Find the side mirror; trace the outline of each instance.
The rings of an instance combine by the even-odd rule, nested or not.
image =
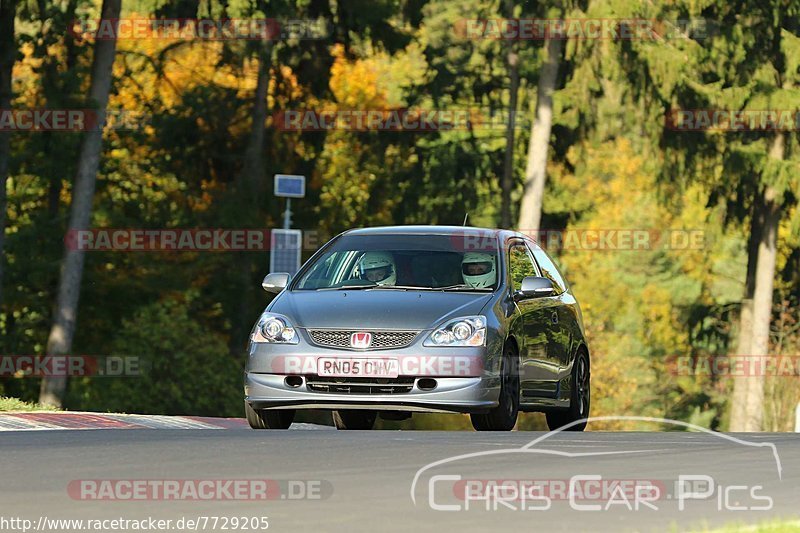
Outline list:
[[[555,288],[551,280],[547,278],[535,276],[527,276],[522,281],[520,289],[514,293],[514,299],[518,301],[522,299],[554,295]]]
[[[290,277],[289,273],[270,273],[262,280],[262,288],[267,292],[277,294],[281,292],[288,284]]]

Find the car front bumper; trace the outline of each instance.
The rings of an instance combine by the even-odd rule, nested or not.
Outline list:
[[[247,372],[245,376],[245,399],[256,409],[267,409],[291,408],[300,409],[367,409],[395,411],[438,412],[483,412],[498,405],[499,385],[498,379],[479,377],[435,377],[438,386],[432,390],[422,390],[419,386],[420,377],[414,378],[412,390],[405,393],[380,394],[336,393],[320,392],[309,390],[306,378],[299,387],[291,387],[285,383],[285,375]]]
[[[393,411],[442,412],[459,412],[464,413],[485,412],[498,405],[500,389],[500,365],[501,343],[491,329],[488,346],[448,348],[435,348],[423,346],[424,333],[410,346],[397,349],[356,351],[330,348],[311,345],[304,329],[298,328],[302,338],[298,344],[249,343],[244,379],[245,400],[257,409],[368,409]],[[377,384],[370,392],[361,392],[357,386],[343,393],[340,387],[330,391],[312,390],[314,380],[324,379],[316,376],[317,360],[323,358],[397,358],[405,363],[424,361],[433,364],[401,365],[400,379],[404,380],[406,385],[403,391],[384,392]],[[420,387],[420,379],[436,379],[435,389]],[[292,386],[285,381],[291,375],[295,381]],[[302,378],[298,386],[296,378]],[[386,384],[378,378],[377,383]]]

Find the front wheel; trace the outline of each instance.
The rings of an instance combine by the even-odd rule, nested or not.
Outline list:
[[[485,414],[471,414],[472,425],[476,431],[510,431],[515,426],[519,412],[520,392],[519,357],[513,344],[507,343],[504,349],[501,372],[501,388],[498,406]]]
[[[273,410],[255,409],[245,400],[245,412],[247,421],[252,429],[288,429],[294,420],[295,414],[295,410]]]
[[[333,411],[333,420],[335,427],[339,430],[372,430],[377,416],[377,411],[357,410],[342,410],[340,411]]]
[[[554,430],[569,424],[588,417],[590,406],[590,375],[588,355],[584,352],[579,351],[573,364],[572,381],[572,391],[570,397],[570,405],[568,409],[546,413],[546,418],[549,429]],[[564,431],[584,431],[588,421],[584,420],[583,422],[566,427]]]

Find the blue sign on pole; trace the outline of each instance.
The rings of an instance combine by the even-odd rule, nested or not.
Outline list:
[[[286,197],[286,209],[283,215],[284,220],[283,229],[273,229],[271,235],[270,266],[270,272],[287,272],[293,275],[300,267],[302,244],[302,230],[291,230],[291,198],[303,198],[305,194],[305,176],[299,175],[293,175],[275,174],[274,179],[274,194],[278,197]]]
[[[305,197],[305,176],[297,175],[290,175],[276,174],[274,177],[274,194],[279,197],[300,198]]]

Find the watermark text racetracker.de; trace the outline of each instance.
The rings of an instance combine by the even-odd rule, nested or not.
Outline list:
[[[388,356],[340,356],[330,357],[308,356],[276,356],[271,358],[269,371],[279,374],[314,374],[330,377],[343,377],[354,376],[395,378],[399,376],[473,377],[481,376],[484,369],[482,359],[478,357],[451,355],[428,355],[400,354]]]
[[[129,252],[214,252],[237,251],[267,251],[289,246],[274,242],[270,229],[198,228],[178,228],[156,229],[130,228],[97,228],[82,230],[69,230],[65,236],[65,245],[69,250]],[[319,232],[311,230],[303,231],[303,239],[301,245],[303,250],[316,250],[322,241]]]
[[[704,249],[707,245],[705,231],[700,229],[615,228],[570,228],[566,229],[517,230],[518,232],[531,238],[541,247],[552,252],[559,251],[634,252],[644,252],[652,250],[671,250],[680,251]],[[453,233],[450,237],[455,249],[462,251],[494,250],[496,246],[495,235],[491,232],[469,229]]]
[[[796,377],[800,376],[800,355],[752,355],[734,354],[732,355],[679,355],[667,357],[668,369],[672,376],[704,376],[731,377],[735,378],[744,377]]]
[[[411,501],[417,506],[424,505],[437,512],[540,512],[566,507],[572,511],[622,513],[699,510],[710,512],[769,511],[775,507],[773,488],[782,481],[782,465],[775,444],[761,440],[750,441],[677,420],[638,416],[602,416],[580,420],[536,438],[522,446],[474,452],[443,458],[421,467],[414,476],[410,490]],[[718,455],[722,445],[735,447],[731,462],[747,462],[750,471],[760,465],[756,476],[742,477],[743,470],[732,464],[700,461],[692,467],[679,461],[664,464],[665,437],[655,439],[659,447],[648,447],[649,440],[627,439],[623,449],[608,446],[616,441],[602,441],[605,445],[576,445],[584,440],[564,441],[568,427],[582,422],[656,424],[663,429],[680,429],[682,433],[660,433],[656,435],[687,435],[686,431],[692,431],[693,451],[709,450]],[[660,454],[661,460],[650,463],[650,458],[653,453]],[[469,474],[476,471],[492,472],[491,476]],[[643,441],[644,447],[630,446]]]
[[[273,124],[278,131],[287,132],[313,132],[337,130],[420,133],[442,131],[461,131],[488,130],[505,131],[510,125],[518,129],[529,129],[529,115],[521,113],[479,108],[447,108],[443,109],[401,108],[336,109],[289,109],[276,111],[272,116]]]
[[[667,112],[665,119],[665,128],[677,132],[753,132],[796,131],[800,130],[800,112],[793,109],[674,109]]]
[[[70,481],[67,486],[67,493],[71,499],[83,501],[259,501],[282,500],[324,500],[332,495],[332,485],[328,480],[314,479],[272,479],[264,478],[226,479],[206,478],[204,479],[80,479]]]
[[[149,369],[146,361],[137,356],[107,355],[0,355],[0,378],[30,378],[53,377],[139,377]]]
[[[99,130],[131,131],[140,129],[148,122],[149,118],[141,114],[118,109],[110,109],[104,112],[91,109],[59,109],[37,108],[26,108],[22,109],[0,109],[0,132],[79,132]]]
[[[96,19],[74,20],[70,28],[71,35],[77,39],[112,40],[162,40],[249,41],[269,41],[294,39],[307,40],[316,40],[328,38],[330,34],[331,24],[323,18],[315,19],[238,18],[161,18],[157,19],[143,18],[121,18],[117,19]]]
[[[638,40],[659,41],[677,39],[705,39],[719,32],[719,24],[711,20],[698,18],[688,19],[664,20],[637,18],[605,18],[507,18],[485,19],[461,19],[455,23],[455,32],[458,37],[468,39],[511,40]]]

